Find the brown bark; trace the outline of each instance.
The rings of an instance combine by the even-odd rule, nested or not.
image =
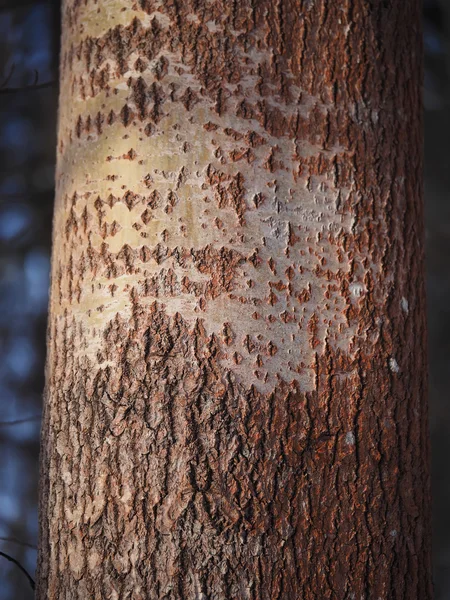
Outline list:
[[[42,436],[38,600],[84,599],[425,600],[430,598],[428,439],[427,429],[422,225],[419,2],[415,0],[315,0],[139,0],[65,0],[63,11],[58,159],[45,412]]]

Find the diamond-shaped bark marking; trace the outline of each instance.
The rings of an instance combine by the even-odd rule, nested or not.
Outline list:
[[[148,209],[146,209],[141,215],[141,219],[143,222],[143,223],[147,225],[154,217],[152,211]]]

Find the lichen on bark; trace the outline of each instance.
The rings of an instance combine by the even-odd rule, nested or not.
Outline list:
[[[41,534],[38,576],[38,599],[315,599],[430,598],[427,410],[425,395],[421,170],[419,3],[306,1],[126,0],[66,0],[63,7],[58,157],[46,391],[42,449]]]

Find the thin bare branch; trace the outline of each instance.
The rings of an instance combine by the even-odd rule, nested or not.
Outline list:
[[[15,93],[26,90],[31,90],[40,89],[53,86],[57,82],[53,81],[50,81],[39,83],[39,73],[37,69],[34,69],[34,78],[33,83],[23,86],[7,87],[7,85],[11,79],[16,67],[14,62],[11,67],[10,71],[4,80],[0,85],[0,94],[11,93]]]
[[[13,0],[7,1],[0,4],[0,12],[21,9],[32,5],[35,6],[37,2],[34,0]],[[50,0],[41,0],[41,4],[45,4]]]
[[[12,543],[32,549],[36,549],[38,548],[34,545],[27,542],[22,541],[14,537],[8,537],[0,536],[0,541],[11,543]]]
[[[7,426],[12,426],[28,422],[36,421],[40,421],[41,420],[41,416],[39,415],[36,415],[25,418],[8,421],[0,421],[0,427]]]
[[[15,63],[13,63],[10,70],[9,74],[6,76],[5,80],[1,83],[0,88],[5,88],[8,83],[10,80],[14,72],[15,68]]]
[[[33,590],[35,589],[35,581],[21,564],[18,560],[5,553],[1,551],[0,552],[0,556],[4,557],[7,560],[13,563],[24,573],[28,580],[30,585]]]
[[[44,82],[40,84],[34,85],[34,84],[23,86],[14,87],[0,88],[0,95],[4,94],[17,93],[25,91],[32,91],[40,89],[52,87],[56,85],[56,81],[47,81],[49,82]]]

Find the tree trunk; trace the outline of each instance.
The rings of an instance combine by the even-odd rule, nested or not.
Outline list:
[[[430,598],[429,490],[426,392],[421,162],[421,38],[418,0],[228,0],[65,0],[63,11],[58,157],[46,395],[42,439],[38,599],[291,600],[426,600]]]

